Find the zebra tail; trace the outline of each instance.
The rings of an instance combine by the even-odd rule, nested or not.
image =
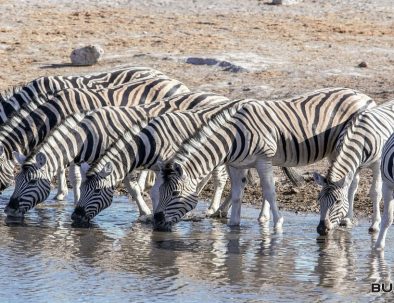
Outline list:
[[[286,167],[281,167],[281,168],[284,173],[294,186],[299,187],[305,184],[305,180],[304,179],[294,168]]]

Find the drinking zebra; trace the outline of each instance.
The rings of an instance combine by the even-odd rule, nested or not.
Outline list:
[[[81,76],[58,76],[40,77],[20,87],[15,87],[8,91],[0,94],[0,125],[2,125],[15,115],[22,108],[32,102],[42,103],[46,95],[50,94],[62,89],[75,87],[80,88],[101,89],[111,87],[146,78],[158,76],[165,77],[162,72],[149,68],[143,67],[125,67],[112,71]],[[0,156],[0,193],[11,184],[13,180],[14,163]],[[61,199],[67,190],[64,172],[58,176],[59,192],[57,197]]]
[[[35,111],[31,105],[28,110],[22,108],[18,114],[13,116],[13,118],[3,125],[0,131],[0,156],[11,161],[13,151],[28,155],[49,134],[52,129],[68,116],[74,113],[88,111],[101,107],[110,105],[121,106],[132,106],[143,103],[148,104],[154,101],[189,91],[187,87],[179,81],[167,78],[160,77],[140,80],[135,81],[126,85],[119,86],[109,89],[98,90],[78,89],[67,89],[59,91],[46,102],[40,105],[36,106]],[[0,176],[3,174],[0,169]]]
[[[161,230],[170,230],[172,225],[197,205],[196,185],[219,165],[227,164],[229,168],[232,208],[230,225],[240,225],[241,200],[245,186],[247,169],[253,167],[257,169],[263,191],[263,201],[267,201],[263,207],[259,217],[259,222],[267,222],[269,218],[269,205],[272,210],[275,228],[281,229],[283,220],[278,211],[273,174],[273,165],[284,166],[303,166],[334,155],[336,145],[347,122],[357,113],[370,107],[374,106],[374,102],[367,96],[351,89],[339,88],[331,88],[317,91],[295,98],[292,102],[284,101],[247,102],[238,109],[234,107],[224,111],[208,123],[192,137],[183,143],[181,149],[162,167],[161,176],[164,181],[160,188],[159,206],[155,209],[154,222],[155,228]]]
[[[228,101],[222,105],[208,106],[180,112],[163,114],[150,121],[146,127],[135,128],[127,132],[116,141],[85,173],[86,179],[81,186],[81,197],[72,215],[73,221],[79,224],[87,223],[101,211],[111,205],[115,186],[135,170],[142,169],[150,169],[158,172],[160,163],[173,155],[183,141],[189,137],[212,117],[222,110],[246,101]],[[215,192],[211,205],[217,209],[227,177],[226,168],[222,166],[217,168],[212,175],[214,180]],[[151,195],[153,210],[157,203],[157,185],[152,188]],[[200,190],[208,180],[209,176],[198,185]]]
[[[378,238],[375,244],[375,248],[378,250],[383,250],[385,246],[385,240],[389,227],[393,224],[394,198],[393,194],[394,192],[394,135],[392,134],[384,145],[383,148],[381,158],[381,164],[382,186],[382,194],[384,202],[384,207],[383,216],[381,224],[381,227]]]
[[[71,164],[94,163],[116,139],[124,134],[127,130],[147,124],[150,119],[164,113],[209,105],[220,104],[229,100],[225,97],[210,93],[198,92],[200,93],[185,93],[146,105],[135,106],[130,108],[109,106],[98,109],[89,114],[80,113],[70,116],[54,129],[51,133],[27,158],[23,160],[22,167],[16,178],[15,190],[6,209],[7,213],[17,216],[23,215],[30,209],[47,198],[50,192],[50,182],[55,173]],[[133,198],[137,203],[141,216],[149,215],[150,211],[143,200],[140,190],[134,180],[128,180],[126,175],[126,187]],[[72,180],[75,188],[77,185],[77,180]],[[74,200],[78,201],[79,195]],[[73,179],[77,177],[72,175]]]
[[[373,176],[369,194],[373,204],[373,218],[371,227],[369,229],[370,232],[375,232],[379,230],[380,216],[379,203],[382,197],[381,193],[382,183],[380,166],[380,162],[383,145],[394,131],[394,100],[365,111],[356,116],[348,126],[344,134],[342,143],[338,149],[336,158],[332,163],[325,178],[315,172],[315,179],[318,184],[322,186],[318,199],[320,206],[320,222],[317,228],[318,233],[324,235],[337,226],[347,213],[344,224],[351,224],[353,203],[353,198],[358,186],[359,176],[359,172],[361,168],[371,168]]]

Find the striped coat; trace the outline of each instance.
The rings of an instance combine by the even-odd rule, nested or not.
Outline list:
[[[354,90],[341,88],[331,88],[313,92],[294,99],[290,102],[284,101],[248,102],[241,107],[225,111],[183,144],[182,148],[166,165],[162,171],[164,182],[160,189],[160,203],[155,212],[155,225],[157,229],[167,230],[185,214],[196,206],[197,200],[194,193],[198,182],[219,165],[226,164],[230,166],[229,171],[232,189],[232,210],[230,224],[238,225],[240,221],[240,204],[246,181],[246,168],[255,167],[258,171],[263,192],[263,201],[268,202],[272,210],[276,228],[281,228],[283,220],[277,209],[272,166],[301,166],[313,163],[326,157],[332,157],[335,153],[335,148],[341,135],[347,124],[355,114],[375,105],[369,97]],[[267,207],[263,207],[259,220],[265,223],[268,219]]]

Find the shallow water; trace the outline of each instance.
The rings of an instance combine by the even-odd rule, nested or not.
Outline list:
[[[283,234],[276,234],[259,226],[256,221],[259,209],[243,206],[241,228],[231,228],[221,222],[209,219],[181,222],[172,233],[153,232],[150,226],[134,222],[137,214],[135,205],[128,202],[126,197],[117,197],[112,207],[104,211],[96,217],[94,226],[89,229],[72,228],[70,222],[72,203],[57,206],[48,201],[28,214],[23,225],[5,225],[5,214],[0,213],[0,302],[166,302],[269,302],[316,302],[378,302],[393,299],[394,293],[371,293],[371,283],[389,283],[391,279],[391,268],[394,261],[393,242],[394,228],[389,235],[385,256],[372,253],[371,246],[373,242],[367,231],[369,222],[362,220],[351,230],[339,230],[327,238],[318,238],[315,230],[318,219],[317,215],[297,215],[285,212],[285,225]],[[1,196],[0,207],[2,210],[11,191],[7,191]],[[201,203],[200,210],[207,205]]]

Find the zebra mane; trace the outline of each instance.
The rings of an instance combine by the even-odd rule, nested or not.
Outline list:
[[[23,83],[23,84],[10,87],[5,90],[1,92],[0,93],[0,102],[4,102],[11,98],[14,95],[22,90],[27,84],[28,83]]]
[[[26,164],[31,164],[36,161],[35,160],[36,154],[42,151],[41,149],[51,140],[52,140],[52,136],[59,128],[60,127],[66,124],[67,124],[67,127],[72,128],[77,127],[81,121],[81,120],[74,121],[76,120],[74,119],[82,118],[82,119],[92,112],[88,111],[84,112],[76,113],[72,115],[67,117],[59,124],[52,128],[43,141],[32,150],[27,157],[25,161]],[[60,148],[65,148],[63,147],[57,147]]]
[[[106,163],[112,161],[112,157],[108,155],[116,155],[120,153],[124,148],[125,142],[136,141],[138,145],[138,140],[135,140],[136,136],[140,131],[140,130],[144,128],[147,123],[142,121],[138,121],[132,128],[127,131],[120,137],[116,140],[108,147],[103,155],[98,159],[92,163],[90,169],[87,171],[86,176],[94,176],[98,174],[103,168]]]
[[[184,141],[179,149],[172,159],[168,163],[167,169],[164,169],[163,177],[165,177],[165,172],[169,173],[174,162],[184,162],[189,156],[199,150],[209,138],[217,132],[217,130],[221,128],[230,121],[237,112],[243,107],[245,103],[243,101],[241,104],[232,102],[230,104],[226,105],[223,109],[214,114],[207,123],[202,125],[199,129],[197,129],[194,135]]]

